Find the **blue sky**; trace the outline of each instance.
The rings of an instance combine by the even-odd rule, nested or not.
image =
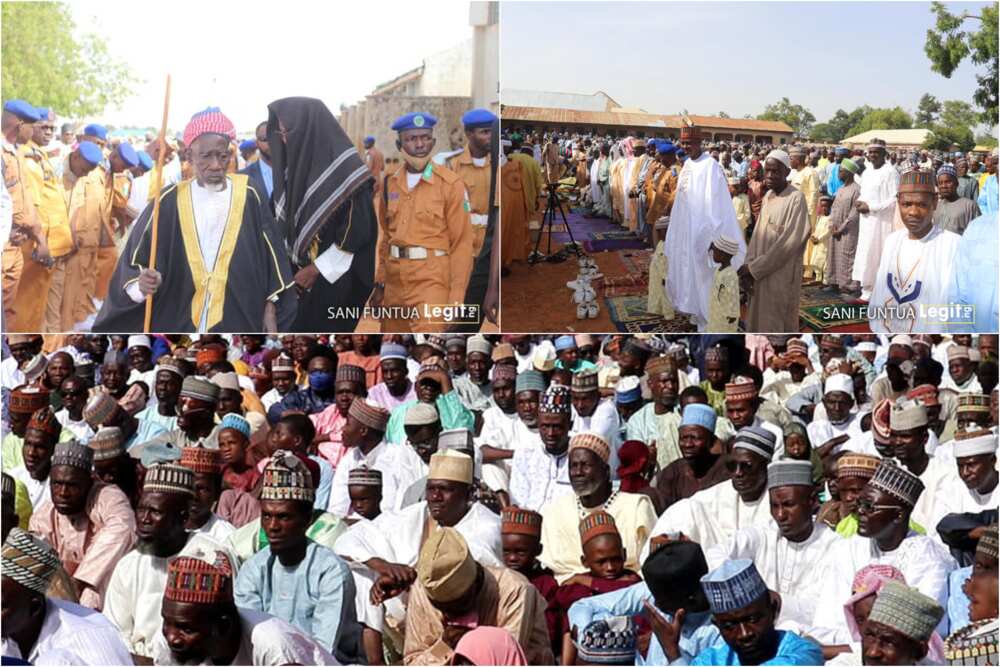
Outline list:
[[[501,13],[501,79],[503,88],[589,93],[602,89],[623,106],[640,107],[652,113],[677,113],[682,107],[694,114],[713,114],[723,111],[735,117],[763,112],[765,106],[785,96],[809,109],[823,123],[839,108],[850,110],[863,104],[881,107],[901,106],[912,113],[923,93],[929,92],[938,98],[972,100],[977,69],[967,61],[948,79],[932,71],[923,49],[926,32],[935,21],[928,2],[696,2],[503,2]],[[969,8],[974,14],[986,3],[948,3],[953,14]]]

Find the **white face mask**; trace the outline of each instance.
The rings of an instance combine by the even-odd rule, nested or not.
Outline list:
[[[721,263],[715,261],[710,250],[707,255],[707,261],[708,265],[713,271],[717,270],[722,267]]]

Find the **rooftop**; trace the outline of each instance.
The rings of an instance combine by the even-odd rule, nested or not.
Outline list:
[[[557,124],[608,125],[670,129],[680,129],[683,124],[680,116],[629,112],[574,110],[567,109],[501,104],[501,117],[504,121],[541,122]],[[712,116],[688,115],[696,126],[709,129],[793,134],[792,128],[783,122],[749,119],[723,118]]]

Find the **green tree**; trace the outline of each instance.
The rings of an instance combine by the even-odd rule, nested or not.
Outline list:
[[[914,123],[917,127],[926,128],[936,121],[942,107],[940,102],[931,94],[925,93],[919,101],[917,111],[913,118]]]
[[[848,130],[846,136],[853,136],[870,130],[885,129],[910,129],[913,124],[913,118],[899,106],[892,108],[879,108],[871,109],[863,116],[859,122]]]
[[[949,100],[944,102],[942,111],[938,122],[942,125],[959,128],[971,128],[977,125],[978,116],[973,107],[966,102],[959,100]]]
[[[932,132],[924,142],[924,148],[942,150],[953,150],[954,145],[963,152],[971,150],[975,145],[975,139],[970,127],[957,127],[936,123],[930,128]]]
[[[975,144],[990,147],[995,147],[998,145],[998,141],[997,137],[989,134],[980,134],[975,136]]]
[[[862,120],[866,114],[872,110],[871,106],[865,105],[855,109],[849,113],[842,109],[838,109],[828,123],[834,128],[833,134],[838,141],[849,136],[849,131]]]
[[[837,128],[831,123],[817,123],[811,129],[809,138],[813,141],[823,143],[837,143],[844,135],[838,134]]]
[[[792,104],[786,96],[779,101],[766,107],[764,113],[757,116],[758,120],[780,121],[786,123],[797,136],[808,136],[810,128],[816,119],[812,113],[800,105]]]
[[[998,111],[998,88],[1000,84],[1000,72],[998,68],[998,56],[1000,52],[1000,31],[998,27],[998,5],[992,4],[983,7],[979,15],[964,11],[959,15],[951,14],[942,2],[933,2],[930,9],[936,16],[935,26],[926,33],[925,52],[931,63],[931,69],[948,79],[967,56],[976,65],[984,66],[984,73],[976,76],[978,85],[973,95],[973,99],[980,110],[979,119],[984,123],[992,125],[996,122]],[[976,30],[964,30],[965,21],[978,22]]]
[[[106,49],[103,37],[91,34],[78,36],[69,6],[58,2],[4,2],[2,6],[2,64],[0,89],[3,99],[24,99],[33,105],[51,107],[62,115],[77,117],[102,113],[109,106],[119,107],[138,81],[127,64],[113,60]]]

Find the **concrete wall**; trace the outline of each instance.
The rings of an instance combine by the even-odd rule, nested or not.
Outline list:
[[[470,24],[473,28],[472,53],[472,72],[471,93],[474,107],[490,108],[494,113],[499,113],[499,21],[500,3],[494,2],[472,1],[470,5]]]
[[[469,39],[448,49],[432,54],[425,58],[423,75],[415,82],[406,85],[406,90],[395,94],[424,97],[452,97],[456,96],[469,97],[472,86],[473,40]]]
[[[434,152],[449,151],[451,145],[464,146],[464,133],[460,118],[472,105],[472,99],[466,96],[437,97],[385,95],[381,96],[369,96],[363,103],[341,109],[340,122],[353,142],[360,148],[364,137],[370,135],[375,137],[377,147],[385,154],[387,161],[399,158],[395,144],[397,133],[391,130],[391,124],[400,116],[413,111],[423,111],[433,115],[439,120],[433,131],[437,141]]]

